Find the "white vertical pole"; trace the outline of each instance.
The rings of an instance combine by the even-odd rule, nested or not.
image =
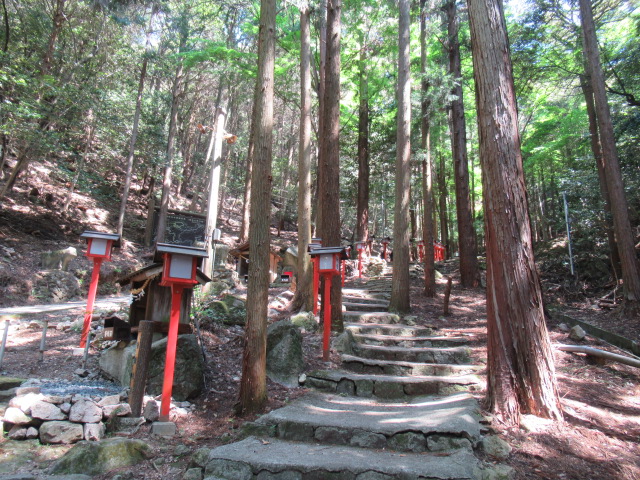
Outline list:
[[[6,319],[5,324],[5,328],[2,340],[2,343],[0,347],[0,367],[1,367],[3,359],[5,352],[6,345],[8,334],[10,321]]]
[[[44,325],[40,344],[39,353],[39,362],[42,362],[44,359],[44,353],[46,346],[46,338],[48,326],[48,321],[46,318],[44,321]]]
[[[573,259],[572,250],[571,235],[571,231],[569,215],[568,205],[565,192],[563,192],[563,196],[565,217],[568,241],[569,257],[570,265],[570,269],[572,276],[575,276],[574,266]]]

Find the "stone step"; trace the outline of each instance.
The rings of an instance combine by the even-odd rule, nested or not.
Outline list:
[[[473,480],[483,478],[480,463],[471,452],[465,449],[456,451],[447,456],[440,453],[399,453],[384,451],[374,451],[355,447],[322,445],[284,441],[273,439],[266,441],[254,437],[250,437],[240,442],[218,447],[210,451],[204,474],[205,478],[213,477],[219,480],[289,479],[306,480],[389,480],[393,479],[404,480],[428,479],[433,480]]]
[[[481,384],[480,379],[473,375],[443,376],[405,376],[361,374],[339,370],[324,370],[308,373],[304,385],[328,393],[336,393],[362,397],[377,397],[381,399],[406,400],[412,397],[423,395],[445,395],[468,390]]]
[[[463,448],[472,449],[480,439],[479,408],[475,399],[469,394],[459,394],[441,398],[422,398],[417,403],[382,403],[367,399],[313,393],[261,417],[245,431],[253,435],[273,436],[283,440],[341,445],[396,451],[433,452],[449,451]]]
[[[343,300],[343,305],[347,311],[373,312],[384,312],[388,309],[389,303],[365,303],[345,301]]]
[[[380,345],[404,347],[414,348],[415,347],[446,347],[444,348],[463,346],[474,340],[474,338],[459,336],[417,336],[413,337],[386,335],[387,334],[354,334],[353,337],[356,342],[369,345]]]
[[[364,295],[360,295],[361,290],[353,290],[354,293],[349,294],[345,294],[346,289],[344,289],[342,299],[344,300],[342,301],[358,303],[375,304],[386,304],[388,307],[388,302],[383,299],[371,296]]]
[[[432,363],[457,364],[465,364],[470,362],[470,352],[468,348],[464,347],[439,348],[433,347],[416,347],[415,348],[387,346],[369,345],[354,343],[353,348],[353,353],[358,356],[371,359],[392,360],[409,362]]]
[[[342,367],[356,373],[383,375],[410,376],[447,376],[473,374],[481,372],[484,368],[483,366],[469,365],[428,363],[407,362],[388,360],[368,359],[352,355],[342,354]]]
[[[396,324],[400,322],[400,317],[396,314],[385,312],[373,312],[351,311],[343,312],[343,318],[346,323],[373,323],[392,324]]]
[[[389,335],[404,337],[412,337],[427,336],[433,333],[433,327],[415,326],[409,326],[401,324],[381,324],[371,323],[367,324],[361,323],[345,323],[344,328],[349,330],[355,334]]]

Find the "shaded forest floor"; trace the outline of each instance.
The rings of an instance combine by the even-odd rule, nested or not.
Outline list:
[[[565,422],[554,423],[526,416],[520,429],[508,429],[494,422],[491,427],[515,448],[507,462],[515,468],[517,479],[607,479],[640,480],[640,370],[618,364],[592,365],[585,356],[553,350],[559,391],[565,416]],[[0,307],[41,302],[34,292],[34,280],[40,269],[39,252],[75,245],[83,253],[77,235],[86,229],[113,230],[117,204],[114,200],[75,195],[70,211],[63,215],[60,210],[64,197],[64,185],[57,184],[53,172],[37,165],[28,183],[19,181],[15,193],[3,201],[0,211]],[[146,426],[135,435],[152,444],[154,455],[148,462],[118,473],[129,479],[154,479],[179,478],[187,463],[187,456],[181,446],[186,444],[189,452],[201,447],[213,447],[237,439],[242,423],[255,417],[237,417],[233,413],[240,382],[243,329],[214,323],[202,334],[208,361],[206,371],[206,392],[194,401],[194,409],[187,415],[175,416],[179,435],[169,440],[152,439]],[[434,325],[445,331],[474,333],[478,339],[473,351],[477,361],[486,364],[486,322],[484,289],[465,290],[458,287],[455,261],[439,264],[440,273],[453,276],[454,283],[449,316],[442,316],[443,283],[439,283],[437,299],[426,298],[421,294],[420,279],[413,279],[412,308],[420,324]],[[11,336],[1,373],[13,376],[75,380],[80,360],[69,353],[78,341],[77,335],[51,328],[44,363],[34,364],[41,331],[26,328]],[[614,310],[600,310],[597,299],[606,292],[588,296],[571,282],[558,282],[558,271],[541,269],[548,303],[567,315],[582,319],[640,342],[640,319],[621,317]],[[100,295],[116,293],[111,280],[146,263],[149,252],[140,246],[144,216],[144,198],[134,193],[125,237],[130,240],[111,262],[105,264]],[[39,471],[67,448],[33,446],[30,463],[20,466],[20,472]],[[279,407],[306,392],[304,388],[289,389],[269,382],[269,410]],[[320,366],[320,335],[305,333],[304,338],[305,360],[309,371]],[[230,201],[222,211],[224,239],[231,244],[240,226]],[[46,315],[51,325],[81,318],[81,310],[23,317],[22,321],[41,320]],[[553,317],[548,320],[552,343],[572,343],[565,332],[558,328],[559,320]],[[581,343],[623,354],[617,349],[589,336]],[[81,256],[73,262],[88,277],[90,270],[88,261]],[[14,447],[14,443],[2,439],[0,451],[6,452]],[[93,350],[88,368],[95,373],[97,351]],[[294,232],[286,232],[281,240],[292,243],[295,239]],[[289,316],[290,312],[282,311],[272,321]],[[340,358],[334,352],[332,360],[336,366]],[[485,392],[478,391],[478,398],[482,403]],[[113,478],[113,472],[101,478]]]

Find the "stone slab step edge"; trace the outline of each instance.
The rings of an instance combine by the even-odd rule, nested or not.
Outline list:
[[[343,318],[350,323],[377,323],[396,324],[400,322],[400,317],[396,314],[384,312],[364,312],[348,311],[343,313]]]
[[[345,302],[344,299],[342,304],[344,308],[348,311],[358,311],[381,312],[386,312],[388,308],[388,304],[381,304],[363,303]]]
[[[248,425],[243,426],[242,433],[257,436],[271,436],[286,440],[341,444],[376,449],[380,448],[404,451],[446,451],[479,445],[482,431],[478,403],[474,397],[465,393],[443,397],[420,397],[419,401],[411,403],[374,402],[370,399],[348,398],[338,395],[312,393],[281,408],[267,413]],[[454,441],[446,441],[443,436]]]
[[[348,302],[360,303],[371,304],[384,304],[388,306],[388,301],[382,298],[379,298],[367,296],[360,296],[353,294],[345,294],[343,289],[343,295],[342,300]]]
[[[402,324],[391,324],[361,323],[345,323],[344,328],[350,331],[354,334],[363,334],[390,335],[400,337],[404,337],[427,336],[432,334],[434,329],[432,327],[424,326],[410,326]]]
[[[452,347],[448,348],[428,347],[415,347],[411,348],[405,347],[384,346],[360,344],[354,343],[352,346],[353,354],[364,358],[375,359],[425,363],[465,364],[470,363],[470,350],[466,347]]]
[[[210,452],[204,474],[205,478],[212,477],[227,480],[251,480],[259,478],[294,478],[303,480],[320,479],[352,480],[379,479],[416,480],[422,478],[434,480],[475,480],[483,477],[482,465],[471,452],[464,450],[454,452],[450,455],[432,454],[399,453],[362,449],[354,447],[317,445],[276,440],[265,441],[251,437],[240,442],[215,448]]]
[[[430,363],[410,362],[387,360],[369,359],[347,354],[341,355],[342,363],[342,367],[355,373],[382,375],[407,376],[447,376],[473,374],[479,373],[486,367],[476,365],[446,364]]]
[[[401,400],[424,395],[447,395],[482,388],[482,383],[479,377],[472,375],[448,376],[413,376],[369,375],[337,370],[311,372],[306,376],[305,387],[313,388],[323,392],[334,393],[368,398],[375,397],[382,399]]]
[[[410,348],[419,347],[442,347],[446,348],[451,347],[464,346],[474,340],[474,338],[457,336],[456,337],[440,336],[418,336],[412,337],[388,335],[389,334],[365,334],[352,332],[354,340],[360,344],[384,346],[397,346]]]

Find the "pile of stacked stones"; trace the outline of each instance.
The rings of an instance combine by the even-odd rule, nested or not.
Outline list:
[[[25,387],[16,389],[16,396],[11,399],[3,417],[3,429],[8,432],[8,437],[14,440],[39,439],[42,444],[71,444],[82,440],[95,441],[101,440],[108,431],[127,431],[131,433],[147,421],[156,421],[159,415],[159,404],[151,397],[145,397],[143,417],[130,417],[131,411],[130,405],[123,400],[127,397],[124,393],[102,397],[74,395],[49,395],[41,393],[38,387]]]

